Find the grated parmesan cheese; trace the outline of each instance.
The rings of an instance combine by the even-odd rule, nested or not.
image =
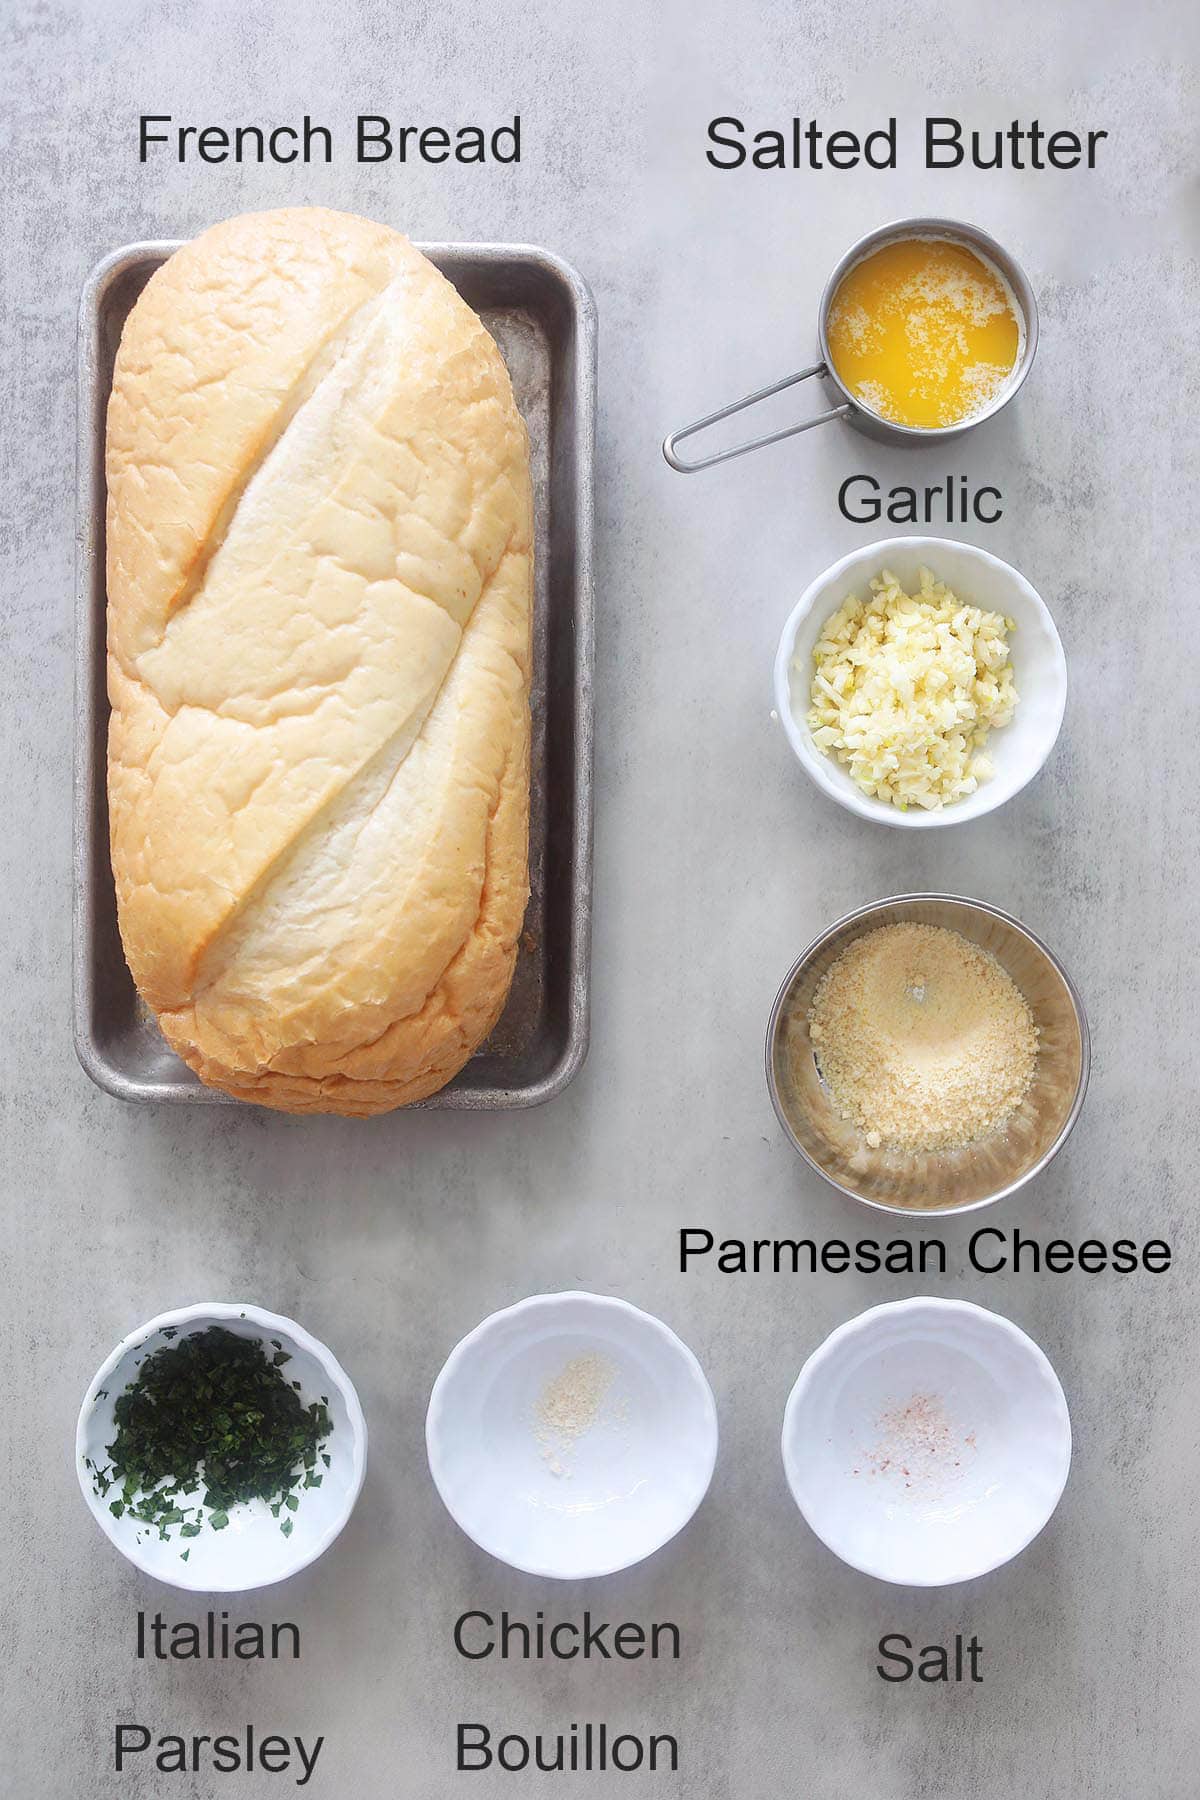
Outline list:
[[[912,804],[933,811],[973,793],[994,771],[984,748],[990,731],[1010,723],[1017,701],[1008,640],[1014,620],[963,603],[927,569],[921,568],[919,593],[908,596],[887,569],[870,582],[871,596],[865,603],[852,595],[826,621],[814,650],[808,725],[817,748],[841,762],[864,792],[903,809]]]
[[[1005,1125],[1029,1091],[1037,1063],[1039,1031],[1025,996],[991,953],[948,928],[907,922],[877,927],[854,940],[831,965],[816,988],[809,1014],[809,1037],[822,1079],[838,1112],[861,1132],[868,1146],[916,1151],[941,1151],[977,1141]]]

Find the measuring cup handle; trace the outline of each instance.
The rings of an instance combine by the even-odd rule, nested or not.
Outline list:
[[[677,445],[711,426],[787,389],[812,376],[827,373],[826,363],[819,362],[755,392],[700,419],[666,438],[663,444],[663,456],[673,468],[682,473],[692,473],[742,455],[848,414],[851,410],[849,403],[843,403],[802,422],[709,456],[689,461],[678,456]]]

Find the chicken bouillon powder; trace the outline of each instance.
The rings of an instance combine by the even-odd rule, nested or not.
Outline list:
[[[820,1072],[837,1110],[864,1134],[868,1144],[912,1151],[949,1149],[974,1142],[1002,1126],[1022,1101],[1033,1079],[1039,1037],[1028,1002],[992,954],[950,929],[912,922],[876,928],[851,943],[826,972],[815,992],[809,1015],[809,1034]]]

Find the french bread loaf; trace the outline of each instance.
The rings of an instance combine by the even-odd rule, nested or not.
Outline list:
[[[508,993],[527,896],[532,508],[527,439],[501,355],[479,319],[429,261],[393,230],[348,215],[306,208],[244,216],[216,226],[174,254],[151,279],[128,318],[116,359],[107,433],[109,792],[112,861],[122,942],[135,982],[170,1044],[205,1081],[241,1099],[295,1112],[377,1113],[426,1097],[451,1079],[495,1025]]]

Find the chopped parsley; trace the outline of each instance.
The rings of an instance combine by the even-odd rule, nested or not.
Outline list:
[[[88,1460],[97,1494],[103,1497],[119,1485],[121,1495],[108,1503],[114,1517],[128,1516],[156,1530],[161,1541],[168,1541],[176,1527],[181,1538],[198,1537],[205,1519],[215,1532],[228,1527],[230,1507],[256,1498],[266,1501],[277,1520],[283,1508],[296,1512],[300,1490],[321,1485],[316,1458],[331,1466],[323,1446],[333,1428],[326,1397],[305,1407],[294,1384],[280,1372],[290,1358],[273,1339],[274,1357],[269,1357],[261,1342],[214,1326],[172,1341],[175,1331],[163,1332],[168,1344],[139,1362],[137,1377],[114,1402],[115,1438],[107,1447],[110,1465],[101,1470]],[[290,1517],[279,1524],[285,1537],[292,1532]],[[202,1503],[190,1498],[203,1487]]]

